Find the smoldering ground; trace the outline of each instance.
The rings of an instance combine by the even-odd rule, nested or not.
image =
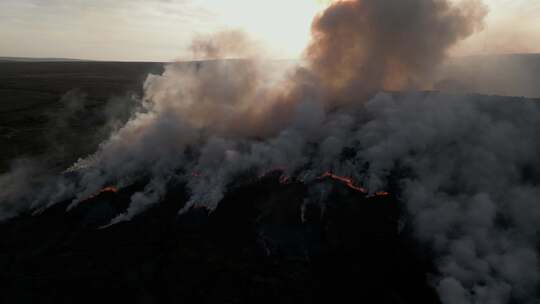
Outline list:
[[[539,277],[536,245],[540,210],[535,205],[539,193],[540,169],[540,107],[532,101],[479,96],[412,92],[431,87],[430,79],[453,45],[481,28],[486,9],[480,2],[471,1],[458,4],[444,0],[370,1],[351,0],[334,2],[314,20],[312,42],[306,50],[306,64],[284,72],[278,81],[266,63],[255,58],[168,65],[162,75],[150,75],[143,86],[145,94],[137,111],[90,156],[80,159],[60,178],[49,178],[39,192],[25,191],[24,198],[16,186],[2,196],[2,210],[39,209],[69,198],[73,207],[105,186],[125,187],[141,179],[149,181],[144,190],[133,195],[125,213],[112,220],[111,224],[127,221],[159,202],[167,193],[167,184],[172,181],[185,182],[192,197],[180,213],[196,205],[214,209],[236,177],[246,172],[264,173],[275,168],[284,168],[286,174],[308,181],[327,171],[352,177],[372,192],[384,190],[390,182],[400,184],[400,198],[406,205],[418,239],[436,253],[438,270],[433,281],[443,303],[535,303]],[[241,57],[246,54],[228,39],[239,35],[227,33],[196,40],[192,48],[204,57]],[[15,170],[0,178],[2,183],[30,175],[24,170]],[[392,176],[397,167],[410,173],[404,177]],[[380,93],[389,90],[409,93]],[[355,152],[344,157],[344,150]]]

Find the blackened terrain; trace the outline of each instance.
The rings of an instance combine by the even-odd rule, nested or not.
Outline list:
[[[322,180],[309,185],[297,182],[280,185],[278,176],[268,176],[259,180],[250,181],[230,191],[214,212],[210,213],[204,209],[193,209],[182,215],[176,214],[187,198],[183,185],[171,185],[174,189],[163,202],[132,221],[101,229],[112,217],[125,210],[136,186],[113,193],[104,193],[83,203],[66,214],[67,202],[57,205],[38,216],[22,216],[0,225],[0,303],[100,303],[107,302],[142,303],[437,303],[437,297],[429,286],[427,274],[432,271],[427,257],[411,248],[417,247],[408,237],[407,225],[401,222],[402,208],[393,196],[369,198],[336,181]],[[323,182],[332,189],[326,201],[320,204],[302,205],[310,187],[318,187]]]

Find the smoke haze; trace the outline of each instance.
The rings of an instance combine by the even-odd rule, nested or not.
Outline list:
[[[258,46],[257,42],[252,40],[243,32],[239,30],[229,30],[220,32],[210,35],[199,35],[194,38],[190,46],[190,49],[192,53],[192,59],[203,60],[234,58],[261,58],[262,47]]]
[[[129,120],[102,143],[93,155],[79,160],[60,178],[51,178],[38,194],[25,192],[15,182],[0,196],[2,217],[15,216],[20,210],[45,207],[66,199],[72,200],[71,208],[108,185],[122,188],[141,180],[148,181],[143,191],[133,194],[129,208],[110,222],[116,224],[131,219],[160,201],[166,195],[169,182],[184,182],[192,196],[179,213],[200,205],[213,211],[237,176],[247,172],[263,173],[282,167],[286,174],[308,182],[328,171],[352,177],[373,193],[386,189],[391,181],[401,186],[399,197],[407,206],[416,235],[422,244],[435,252],[438,272],[432,282],[443,303],[536,303],[539,276],[536,243],[540,213],[535,204],[540,193],[540,137],[540,109],[537,104],[526,100],[432,93],[380,93],[387,91],[431,88],[433,74],[452,46],[481,28],[486,9],[478,0],[457,4],[444,0],[369,1],[351,0],[334,2],[313,21],[313,39],[306,51],[306,63],[278,75],[264,62],[252,59],[256,52],[249,39],[235,31],[194,39],[191,49],[197,58],[247,57],[251,60],[228,60],[168,65],[162,75],[149,75],[144,85],[145,95]],[[0,185],[7,185],[7,181],[26,179],[33,174],[21,166],[0,177]],[[407,177],[395,177],[390,173],[408,169]],[[352,156],[342,158],[344,149],[356,151]]]

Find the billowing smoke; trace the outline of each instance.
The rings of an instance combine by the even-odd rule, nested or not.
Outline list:
[[[317,17],[313,24],[313,40],[307,51],[307,55],[310,60],[312,70],[323,79],[322,83],[329,91],[331,101],[356,101],[360,98],[368,96],[381,89],[392,90],[430,88],[432,84],[431,78],[436,67],[446,58],[446,54],[450,47],[482,27],[483,19],[487,12],[486,8],[480,1],[468,0],[456,5],[446,0],[362,0],[350,1],[338,1]]]
[[[193,194],[192,203],[202,203],[213,207],[218,203],[232,177],[243,170],[252,169],[264,171],[276,166],[289,168],[291,172],[311,162],[314,154],[329,153],[320,155],[322,163],[330,163],[340,152],[339,135],[328,137],[321,129],[328,119],[329,111],[346,101],[350,107],[364,103],[369,96],[382,89],[404,89],[424,81],[429,74],[442,60],[448,48],[469,35],[480,25],[485,11],[479,3],[456,6],[447,1],[435,0],[405,1],[336,1],[313,22],[313,40],[307,51],[308,65],[289,71],[279,80],[271,79],[268,67],[256,60],[235,61],[231,60],[189,64],[170,64],[162,75],[150,75],[145,84],[144,110],[136,113],[126,125],[100,146],[96,154],[75,164],[74,169],[82,175],[77,194],[78,200],[84,199],[108,183],[128,184],[142,175],[150,179],[149,188],[143,193],[134,196],[135,206],[157,203],[167,189],[151,186],[165,182],[179,170],[203,172],[202,178],[189,182]],[[196,38],[191,48],[198,57],[213,58],[217,56],[245,56],[242,50],[250,51],[248,39],[236,31]],[[343,123],[333,122],[327,132],[338,133]],[[305,151],[312,142],[321,143],[321,151]],[[186,152],[195,150],[193,159],[186,159]]]
[[[104,187],[113,185],[120,189],[136,182],[146,181],[145,189],[132,195],[130,207],[110,223],[115,224],[131,219],[160,201],[167,193],[167,185],[180,182],[187,185],[192,197],[179,213],[197,205],[214,209],[237,177],[247,172],[262,174],[276,168],[285,170],[286,174],[308,182],[328,171],[352,178],[373,193],[387,188],[389,182],[400,185],[399,198],[407,205],[413,227],[422,243],[436,253],[438,270],[433,282],[443,303],[534,303],[539,277],[536,243],[540,213],[535,204],[540,193],[540,109],[537,104],[524,100],[430,93],[379,93],[383,91],[430,88],[430,75],[443,60],[449,48],[481,27],[486,10],[478,1],[469,1],[459,4],[444,0],[351,0],[335,2],[313,22],[313,42],[306,51],[307,64],[286,71],[277,79],[271,65],[253,59],[169,64],[162,75],[150,75],[144,85],[145,97],[127,123],[110,135],[93,155],[79,160],[60,178],[52,180],[42,191],[21,196],[19,188],[13,186],[1,198],[1,211],[6,218],[25,208],[36,209],[52,205],[61,200],[72,199],[71,209]],[[252,52],[241,47],[248,40],[238,33],[227,32],[222,35],[196,38],[191,48],[198,58],[243,57]],[[21,167],[0,178],[0,186],[17,177],[26,178],[34,174]],[[24,207],[14,208],[23,199]]]
[[[435,250],[440,276],[435,283],[443,303],[507,303],[511,300],[521,303],[534,303],[540,277],[537,251],[540,211],[535,205],[540,194],[540,135],[540,104],[531,101],[490,97],[436,94],[425,96],[413,94],[400,98],[382,94],[366,104],[366,110],[373,119],[363,126],[357,134],[360,147],[357,157],[369,165],[367,185],[373,188],[382,187],[392,178],[391,173],[396,167],[411,171],[405,178],[400,178],[403,192],[402,199],[406,202],[419,239]]]
[[[339,146],[333,145],[334,138],[325,139],[320,129],[329,111],[346,101],[349,107],[363,103],[378,90],[407,88],[414,83],[420,83],[443,58],[447,49],[459,40],[471,34],[481,23],[484,11],[479,3],[456,6],[445,0],[412,0],[408,1],[336,1],[313,22],[313,40],[307,51],[307,65],[288,71],[278,79],[270,66],[262,61],[253,59],[256,48],[251,40],[238,31],[227,31],[213,35],[197,37],[190,48],[197,58],[246,57],[250,60],[230,60],[168,65],[162,75],[150,75],[144,85],[145,95],[137,111],[127,123],[102,143],[95,154],[77,162],[69,171],[78,178],[63,189],[74,189],[75,204],[108,184],[127,185],[143,176],[151,181],[146,192],[134,196],[137,205],[150,205],[143,202],[158,202],[165,189],[152,186],[168,180],[180,170],[187,174],[193,169],[209,174],[191,185],[194,199],[213,206],[218,202],[234,172],[239,171],[234,165],[229,169],[218,154],[210,156],[219,144],[228,147],[223,157],[235,160],[244,154],[236,151],[238,144],[246,151],[254,150],[248,161],[241,161],[245,167],[255,166],[262,170],[275,166],[295,168],[295,161],[302,165],[312,155],[306,155],[302,145],[323,139],[329,142],[321,142],[321,151],[330,153],[331,158],[339,154]],[[41,195],[35,199],[46,205],[55,204],[48,196]],[[342,127],[342,122],[334,122],[336,128]],[[198,198],[208,195],[208,188],[212,197]],[[223,170],[229,170],[220,174],[213,174]]]

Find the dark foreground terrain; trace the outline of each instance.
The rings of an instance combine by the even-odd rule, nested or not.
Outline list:
[[[115,193],[106,192],[83,203],[69,214],[65,212],[68,202],[57,205],[38,216],[24,216],[0,225],[0,303],[96,303],[111,302],[134,303],[342,303],[346,302],[369,303],[437,303],[437,297],[429,286],[427,274],[432,270],[425,256],[412,249],[418,247],[408,238],[407,224],[401,221],[401,205],[391,196],[368,198],[334,180],[320,180],[311,185],[295,182],[285,184],[279,183],[279,175],[271,174],[261,179],[251,181],[231,191],[213,213],[200,209],[193,209],[180,216],[176,213],[188,197],[180,185],[160,204],[132,221],[101,229],[116,215],[125,209],[136,186]],[[326,202],[301,207],[309,190],[322,184],[333,189]]]

